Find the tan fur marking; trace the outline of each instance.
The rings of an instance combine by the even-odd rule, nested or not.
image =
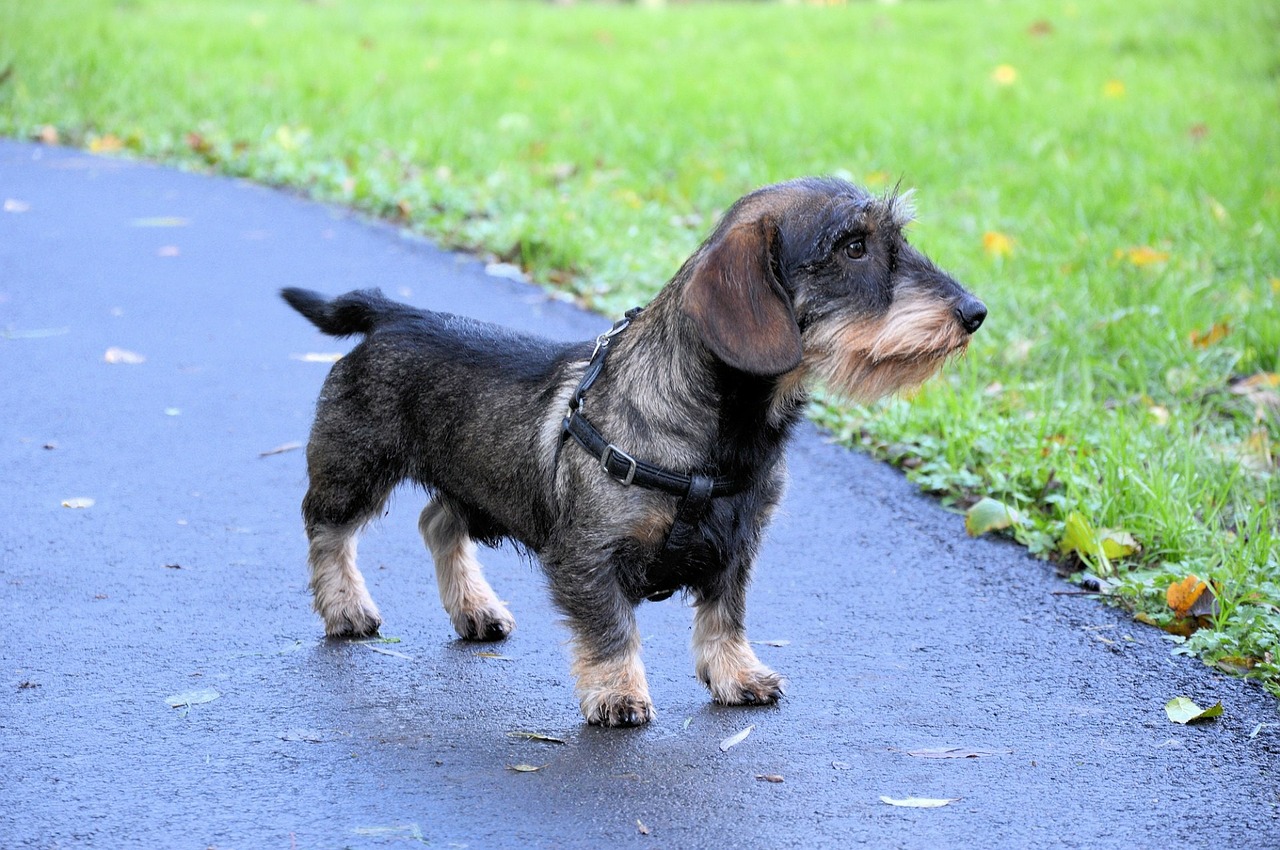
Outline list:
[[[938,370],[949,357],[962,353],[967,346],[969,337],[963,332],[947,304],[930,297],[908,297],[896,302],[885,316],[872,320],[854,320],[841,323],[827,323],[811,329],[806,340],[806,362],[812,365],[815,377],[825,382],[831,391],[861,401],[868,401],[921,384]]]
[[[356,564],[357,532],[352,528],[322,528],[311,531],[309,553],[310,585],[313,595],[313,607],[325,621],[326,635],[331,637],[368,635],[376,632],[382,621],[377,607],[368,593],[363,577]]]
[[[582,714],[589,723],[610,726],[639,725],[647,722],[657,715],[648,691],[644,667],[639,654],[639,640],[638,635],[624,652],[613,658],[602,660],[589,657],[575,644],[572,672],[576,680],[575,690],[579,698]]]
[[[419,529],[434,561],[439,595],[456,632],[465,639],[491,639],[504,637],[516,628],[514,618],[498,598],[484,577],[481,565],[475,555],[476,548],[458,517],[439,502],[433,500],[420,514]]]
[[[696,607],[692,646],[697,676],[708,686],[714,701],[730,705],[773,703],[782,694],[785,684],[783,678],[760,662],[741,630],[734,627],[721,604],[713,602]]]

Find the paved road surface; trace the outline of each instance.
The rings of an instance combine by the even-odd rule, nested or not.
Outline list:
[[[1067,587],[1010,543],[965,538],[961,520],[919,495],[897,472],[834,446],[806,427],[790,453],[793,484],[764,549],[750,598],[750,629],[761,657],[791,679],[787,700],[767,710],[712,706],[689,662],[690,612],[675,599],[641,609],[645,656],[659,716],[647,729],[607,731],[583,726],[572,694],[565,647],[539,571],[508,548],[487,554],[488,574],[520,623],[514,637],[496,648],[455,641],[414,523],[423,497],[404,489],[362,543],[362,563],[395,644],[326,643],[308,600],[299,501],[306,485],[302,452],[260,453],[304,438],[326,365],[297,358],[342,350],[277,300],[280,286],[303,285],[334,293],[375,284],[420,306],[457,311],[562,338],[588,338],[609,324],[389,227],[257,186],[51,148],[0,141],[0,623],[0,847],[451,847],[1231,847],[1280,847],[1280,719],[1273,698],[1171,652],[1162,635],[1086,599],[1051,594]],[[1162,706],[1178,694],[1226,706],[1223,719],[1193,728],[1170,724]],[[928,759],[909,751],[943,746],[995,751],[977,759]],[[880,796],[954,798],[944,809],[907,809],[881,803]],[[175,710],[166,698],[212,688],[218,699]],[[103,362],[111,347],[144,356],[142,364]],[[718,743],[752,724],[749,738],[724,753]],[[520,730],[562,738],[561,744],[511,737]],[[86,510],[60,504],[81,496],[95,500]]]

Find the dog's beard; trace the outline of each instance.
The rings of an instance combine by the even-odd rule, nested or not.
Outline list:
[[[836,396],[863,403],[919,386],[938,371],[948,359],[961,355],[968,346],[969,336],[959,325],[949,309],[931,299],[905,299],[881,317],[822,323],[809,329],[805,339],[806,361],[811,377]]]

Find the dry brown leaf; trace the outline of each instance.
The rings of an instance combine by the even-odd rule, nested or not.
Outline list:
[[[773,783],[780,783],[784,782],[784,776],[777,774],[758,774],[754,777],[758,780]]]

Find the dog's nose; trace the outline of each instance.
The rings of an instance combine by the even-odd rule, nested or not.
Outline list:
[[[987,310],[983,302],[971,296],[965,296],[955,308],[955,313],[960,323],[967,333],[971,334],[977,331],[982,324],[987,314]]]

